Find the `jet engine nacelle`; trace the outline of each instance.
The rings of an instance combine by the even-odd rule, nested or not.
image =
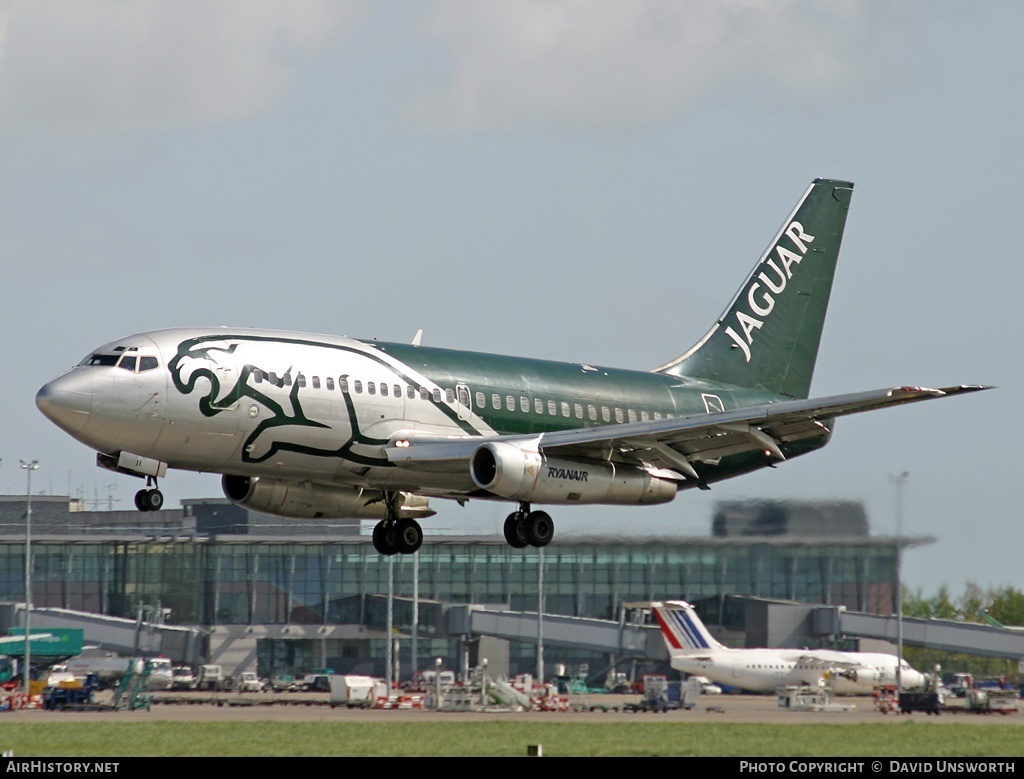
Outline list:
[[[225,475],[222,479],[222,487],[225,494],[232,502],[246,508],[290,518],[356,518],[379,519],[384,518],[385,504],[379,492],[350,487],[321,485],[312,483],[268,478]],[[435,512],[430,509],[426,498],[402,493],[399,517],[412,518],[432,516]]]
[[[555,504],[612,504],[627,505],[663,503],[671,501],[677,493],[677,484],[673,481],[656,477],[637,467],[621,463],[576,459],[554,458],[505,442],[489,442],[480,446],[473,454],[470,461],[471,476],[478,487],[505,498],[519,501]]]

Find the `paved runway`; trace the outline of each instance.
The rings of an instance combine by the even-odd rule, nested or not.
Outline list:
[[[155,703],[150,710],[89,712],[31,710],[15,712],[0,712],[0,722],[145,721],[351,721],[374,722],[454,720],[509,720],[559,722],[691,722],[770,723],[777,724],[906,722],[910,719],[947,724],[969,724],[976,723],[1018,725],[1024,724],[1024,715],[1018,713],[1005,716],[946,712],[936,717],[918,713],[906,715],[880,713],[871,697],[847,697],[836,699],[840,703],[853,705],[856,710],[848,712],[804,712],[778,708],[775,696],[734,695],[702,696],[695,708],[661,713],[634,713],[609,709],[636,700],[636,696],[592,695],[575,702],[610,708],[597,711],[541,712],[489,711],[438,712],[419,710],[370,710],[330,708],[327,694],[295,694],[291,693],[251,695],[205,693],[179,696],[202,702],[195,704]]]

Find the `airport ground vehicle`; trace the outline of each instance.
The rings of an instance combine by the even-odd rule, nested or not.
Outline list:
[[[946,708],[938,691],[911,691],[905,690],[898,695],[899,712],[907,714],[914,712],[921,712],[931,715],[938,715]]]
[[[385,681],[374,677],[358,675],[331,675],[329,679],[330,691],[330,704],[332,708],[342,706],[353,708],[369,708],[376,704],[378,699],[386,698],[388,694],[387,686]]]
[[[421,689],[423,690],[434,689],[439,683],[442,688],[446,689],[455,685],[456,681],[455,672],[448,670],[443,670],[439,671],[431,670],[425,670],[414,675],[411,686],[415,689]]]
[[[624,707],[630,711],[663,712],[680,708],[691,709],[696,705],[702,691],[703,685],[699,677],[691,677],[685,681],[671,680],[659,675],[645,675],[643,679],[644,696],[640,702]]]
[[[191,690],[196,688],[196,680],[195,675],[191,667],[185,666],[177,666],[172,669],[172,678],[171,689],[176,690]]]
[[[967,710],[976,713],[997,713],[1006,715],[1018,712],[1018,691],[1010,689],[986,688],[976,688],[967,690],[966,695]]]
[[[299,689],[311,692],[326,692],[330,690],[330,681],[332,674],[311,673],[313,674],[306,674],[299,683]]]
[[[173,674],[171,662],[168,658],[133,658],[118,656],[111,652],[97,655],[82,655],[68,660],[65,666],[67,672],[74,674],[76,678],[84,680],[91,674],[95,674],[101,688],[115,687],[129,670],[146,676],[145,687],[151,690],[163,690],[170,689],[173,681]]]
[[[95,693],[99,686],[99,679],[92,673],[83,681],[76,678],[68,679],[59,679],[55,677],[68,675],[67,674],[52,674],[42,695],[43,708],[49,710],[82,709],[95,708]]]
[[[196,689],[205,690],[222,690],[225,686],[225,677],[223,669],[220,665],[209,664],[200,666],[196,681]]]
[[[295,692],[301,690],[301,681],[288,674],[275,674],[270,681],[270,689],[276,692]]]
[[[235,691],[240,692],[263,692],[265,689],[265,685],[255,672],[247,671],[240,674],[234,686]]]

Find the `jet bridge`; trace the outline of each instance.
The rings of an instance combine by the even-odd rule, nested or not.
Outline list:
[[[487,636],[512,641],[536,643],[540,631],[546,646],[569,646],[583,650],[612,654],[621,659],[640,659],[667,661],[669,657],[659,628],[655,625],[641,625],[615,621],[573,617],[544,613],[539,621],[537,612],[520,612],[493,610],[468,605],[451,607],[447,612],[448,630],[451,634]]]
[[[107,650],[127,654],[160,654],[177,663],[198,664],[201,660],[203,631],[196,627],[192,627],[158,624],[66,609],[45,607],[32,609],[31,624],[33,629],[50,628],[83,628],[85,644],[98,645]],[[24,604],[8,604],[3,621],[24,626]]]
[[[1019,661],[1024,660],[1024,630],[1014,630],[987,625],[949,620],[910,618],[903,617],[903,643],[932,649]],[[896,643],[898,628],[896,614],[886,616],[846,611],[837,607],[837,617],[839,632],[844,635],[885,640]]]

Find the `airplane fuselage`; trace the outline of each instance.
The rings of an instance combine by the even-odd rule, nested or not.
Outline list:
[[[165,463],[169,468],[299,480],[447,496],[496,497],[479,490],[467,469],[460,479],[425,469],[396,469],[382,451],[397,440],[416,441],[508,435],[532,437],[551,431],[666,419],[767,403],[780,398],[753,390],[653,373],[291,332],[234,329],[169,329],[129,336],[95,350],[76,367],[46,386],[47,396],[60,399],[65,428],[79,440],[101,453],[129,452]],[[740,451],[699,467],[703,481],[712,482],[767,465],[764,457]],[[575,467],[551,466],[546,477],[580,488],[567,491],[566,503],[586,503],[592,477],[585,464]],[[828,440],[827,430],[783,448],[787,458],[819,447]],[[674,496],[667,494],[630,502],[662,502]],[[141,369],[145,357],[156,367]]]
[[[674,654],[671,659],[672,668],[688,674],[704,676],[714,682],[757,693],[772,693],[782,686],[819,686],[827,673],[836,674],[836,692],[842,694],[870,694],[876,687],[896,684],[897,656],[881,653],[849,653],[830,650],[734,649],[692,654]],[[907,689],[918,689],[925,685],[925,677],[904,661],[902,671],[902,686]],[[857,667],[857,671],[846,676],[835,673],[845,665]]]

